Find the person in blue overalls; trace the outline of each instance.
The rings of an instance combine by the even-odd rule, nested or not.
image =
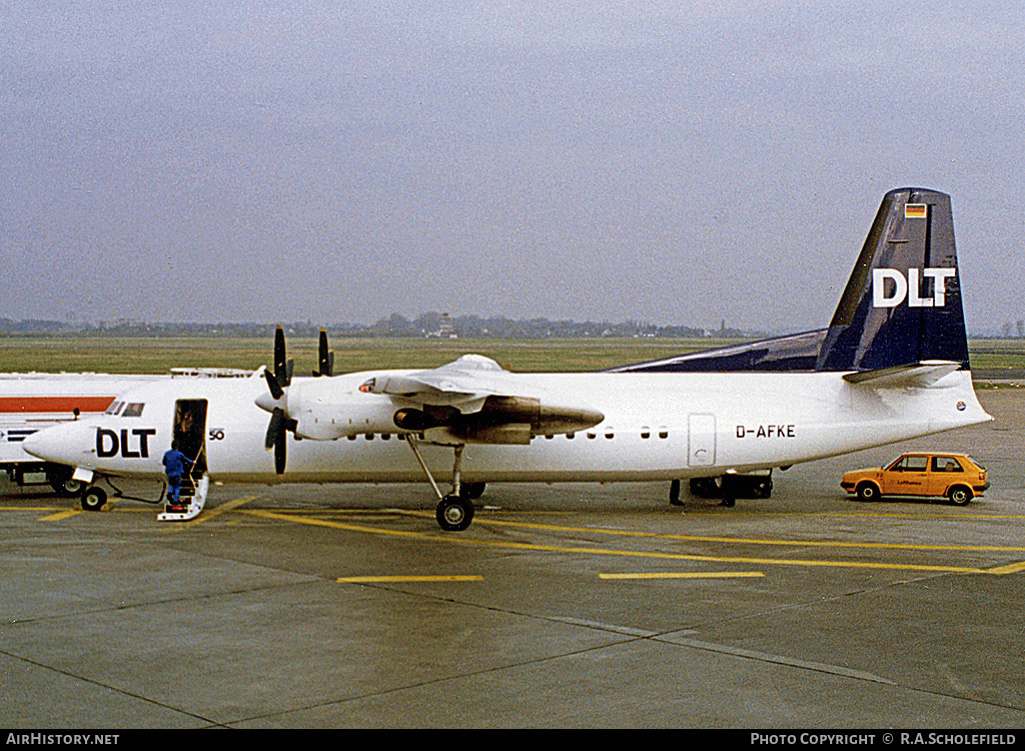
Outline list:
[[[193,466],[194,462],[179,451],[177,442],[173,442],[171,449],[164,453],[162,461],[168,480],[168,500],[173,507],[179,505],[179,497],[181,486],[181,477],[185,469],[186,464]]]

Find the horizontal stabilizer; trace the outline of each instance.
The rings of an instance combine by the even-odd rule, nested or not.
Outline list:
[[[920,388],[929,387],[944,377],[960,369],[960,363],[945,361],[928,361],[886,368],[855,372],[843,376],[845,380],[853,384],[864,385],[874,388],[901,388],[905,387]]]

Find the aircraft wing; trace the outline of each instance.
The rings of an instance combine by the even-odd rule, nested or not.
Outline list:
[[[429,440],[483,443],[529,443],[532,436],[544,433],[567,433],[592,427],[605,419],[603,414],[587,405],[552,403],[539,394],[526,393],[516,375],[502,369],[493,359],[477,355],[467,355],[438,368],[403,374],[387,374],[373,377],[360,386],[361,392],[383,394],[420,405],[399,409],[394,416],[394,423],[404,429],[426,431]]]
[[[492,359],[478,355],[464,355],[455,361],[436,368],[400,375],[387,375],[371,378],[359,387],[364,393],[376,393],[405,398],[433,405],[448,405],[458,407],[462,413],[478,411],[489,396],[525,396],[521,394],[514,394],[509,372],[502,369],[500,365]]]

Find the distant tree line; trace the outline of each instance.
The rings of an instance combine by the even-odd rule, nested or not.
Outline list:
[[[523,319],[512,319],[505,317],[481,317],[472,315],[451,317],[443,313],[427,312],[411,320],[395,313],[361,329],[361,334],[370,336],[399,337],[522,338],[644,337],[700,337],[707,334],[704,330],[685,326],[661,326],[632,320],[616,323],[607,321],[595,322],[581,322],[569,320],[551,320],[543,318]],[[735,331],[738,336],[743,332]]]
[[[607,337],[662,337],[695,338],[712,335],[728,338],[751,336],[755,333],[729,328],[723,324],[712,332],[699,328],[674,325],[663,326],[632,320],[624,322],[533,319],[512,319],[504,317],[450,316],[444,313],[429,312],[410,319],[396,313],[370,324],[336,323],[323,326],[330,335],[344,337],[373,337],[508,338],[543,339]],[[15,320],[0,317],[0,336],[95,336],[166,337],[170,336],[255,338],[272,336],[276,323],[156,323],[125,320],[99,323],[67,322],[44,320]],[[290,336],[316,337],[322,325],[307,321],[281,324]]]
[[[1019,319],[1015,324],[1009,323],[1011,322],[1004,323],[1001,329],[1001,334],[1003,338],[1025,338],[1025,321]]]

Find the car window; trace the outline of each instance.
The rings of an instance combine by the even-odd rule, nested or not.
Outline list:
[[[931,470],[934,472],[963,472],[964,470],[959,461],[953,457],[943,456],[936,456],[932,458]]]
[[[928,457],[922,456],[906,456],[900,460],[891,467],[892,471],[909,472],[926,472],[928,465]]]

